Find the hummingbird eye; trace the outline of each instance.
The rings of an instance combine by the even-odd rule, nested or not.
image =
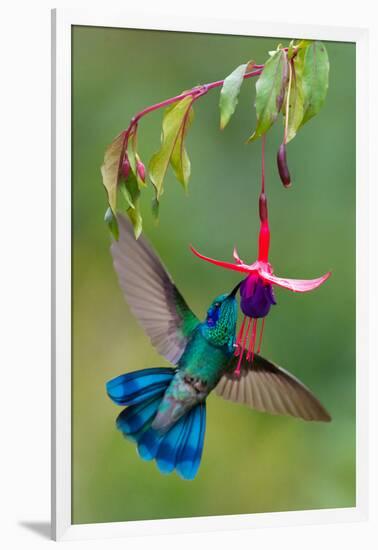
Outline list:
[[[221,303],[219,302],[217,302],[213,305],[217,308],[219,308],[221,305]]]

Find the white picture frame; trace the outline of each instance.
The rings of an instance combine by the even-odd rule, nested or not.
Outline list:
[[[368,70],[367,65],[368,33],[366,29],[256,22],[249,20],[232,20],[167,17],[150,17],[144,14],[92,9],[87,11],[73,10],[53,10],[52,15],[52,133],[53,137],[52,150],[52,358],[52,535],[55,540],[73,540],[120,537],[133,535],[217,530],[248,529],[257,527],[354,522],[366,519],[368,512],[368,444],[366,427],[368,423],[368,291],[368,189],[368,149],[366,128],[368,119]],[[356,42],[357,124],[356,128],[357,158],[356,202],[357,206],[357,317],[356,328],[357,358],[356,381],[357,403],[357,473],[356,504],[354,508],[285,512],[162,520],[73,525],[71,519],[71,237],[71,26],[78,25],[241,35],[291,37]]]

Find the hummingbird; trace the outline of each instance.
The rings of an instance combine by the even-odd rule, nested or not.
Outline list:
[[[155,348],[173,367],[148,368],[120,375],[106,383],[107,394],[114,403],[124,408],[117,418],[116,425],[125,437],[135,443],[140,457],[145,460],[155,460],[159,471],[167,475],[175,470],[183,479],[190,480],[195,478],[200,465],[204,444],[206,424],[206,399],[213,390],[227,400],[246,405],[255,410],[272,414],[289,415],[308,421],[330,422],[331,416],[309,389],[290,373],[256,353],[252,363],[243,358],[239,370],[235,373],[238,358],[234,355],[238,306],[236,297],[241,281],[230,292],[219,295],[211,302],[203,322],[193,313],[157,254],[142,235],[136,241],[131,223],[119,214],[119,239],[110,245],[114,267],[126,301]]]

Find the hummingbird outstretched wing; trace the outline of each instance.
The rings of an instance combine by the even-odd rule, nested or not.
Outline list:
[[[255,410],[280,415],[290,415],[308,421],[322,421],[327,422],[331,421],[331,416],[309,389],[290,373],[280,367],[258,355],[255,355],[252,364],[245,359],[242,362],[240,376],[234,373],[239,358],[235,357],[231,361],[229,369],[221,378],[216,388],[216,393],[225,399],[244,404]]]
[[[131,310],[149,337],[152,343],[160,354],[173,364],[177,364],[193,331],[199,323],[198,319],[190,309],[159,258],[142,235],[136,241],[131,223],[123,216],[118,215],[119,233],[119,240],[112,243],[111,250],[115,270],[118,276],[119,282]]]

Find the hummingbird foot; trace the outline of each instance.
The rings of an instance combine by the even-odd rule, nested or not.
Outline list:
[[[197,395],[207,394],[208,390],[208,386],[207,383],[199,378],[190,376],[191,375],[185,375],[184,378],[185,383],[192,388]]]

